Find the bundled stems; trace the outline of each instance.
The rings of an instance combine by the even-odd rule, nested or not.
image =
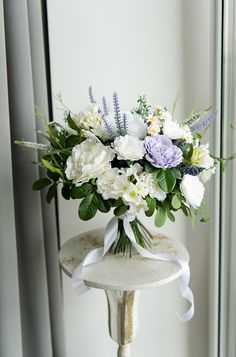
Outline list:
[[[119,218],[118,227],[118,233],[116,241],[113,244],[110,250],[111,253],[116,254],[122,254],[122,255],[131,257],[132,255],[132,243],[126,234],[123,224],[123,220]],[[137,244],[141,246],[143,248],[150,248],[151,246],[150,239],[152,239],[151,233],[147,230],[143,224],[137,219],[133,220],[135,221],[130,222],[131,227],[133,231]]]

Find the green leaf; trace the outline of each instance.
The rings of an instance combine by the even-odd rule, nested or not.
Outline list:
[[[94,217],[97,211],[98,205],[98,199],[95,193],[92,193],[90,194],[82,200],[80,204],[78,213],[80,218],[85,221],[89,220]]]
[[[61,193],[64,199],[69,200],[70,198],[70,186],[68,185],[63,185],[62,190],[61,188]]]
[[[82,140],[81,140],[80,136],[75,135],[71,135],[67,137],[66,140],[66,146],[69,147],[74,147],[75,145],[80,144]]]
[[[193,152],[193,144],[186,144],[186,142],[183,142],[179,145],[178,145],[182,151],[184,159],[187,161],[191,159]]]
[[[32,187],[33,190],[40,190],[45,187],[51,184],[51,180],[50,180],[46,178],[42,178],[44,179],[40,179],[36,181],[35,181]]]
[[[146,161],[144,165],[144,168],[145,172],[150,173],[157,173],[158,171],[158,169],[151,165],[152,164]]]
[[[117,207],[114,209],[114,212],[115,216],[120,216],[126,213],[128,209],[129,208],[125,205],[121,205]]]
[[[176,178],[177,179],[181,179],[182,177],[181,173],[178,169],[174,168],[171,169]]]
[[[47,191],[46,199],[49,204],[56,195],[57,193],[57,185],[58,184],[54,183],[49,187],[48,193]]]
[[[195,214],[199,219],[200,221],[205,223],[205,222],[209,221],[209,218],[207,206],[204,200],[203,200],[200,207],[197,210],[196,208]]]
[[[160,187],[164,192],[171,192],[174,188],[176,184],[176,178],[172,170],[161,170],[157,175],[157,180]]]
[[[145,215],[149,217],[152,216],[155,210],[156,206],[156,201],[155,199],[150,197],[151,196],[147,196],[146,199],[147,204],[148,208],[148,209],[149,210],[145,211]]]
[[[158,227],[160,227],[164,225],[166,220],[166,210],[164,206],[159,206],[157,209],[157,210],[155,218],[155,225]]]
[[[181,206],[183,207],[181,208],[184,214],[188,217],[190,215],[189,210],[189,208],[185,206]]]
[[[175,217],[173,213],[169,210],[167,210],[167,216],[171,222],[174,222],[175,221]]]
[[[177,210],[181,207],[181,201],[178,196],[178,195],[175,194],[172,199],[171,202],[172,207]]]
[[[49,170],[47,170],[47,173],[48,177],[54,181],[58,181],[60,176],[58,173],[55,173]]]
[[[41,159],[42,162],[45,167],[50,171],[54,173],[58,173],[59,175],[63,177],[63,171],[60,169],[54,166],[48,161],[45,159]]]
[[[93,192],[93,185],[92,185],[89,183],[85,183],[80,186],[72,186],[71,190],[70,191],[70,195],[72,199],[79,199],[87,196]]]
[[[80,130],[79,128],[71,117],[70,113],[69,113],[66,119],[71,129],[72,129],[79,132]]]
[[[111,206],[111,202],[108,200],[103,200],[102,196],[98,194],[97,193],[98,203],[98,210],[104,213],[106,213],[110,211]]]

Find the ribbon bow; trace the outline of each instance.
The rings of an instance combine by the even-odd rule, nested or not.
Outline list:
[[[189,265],[189,261],[179,257],[163,253],[152,253],[142,247],[137,243],[130,223],[136,217],[126,215],[119,218],[123,219],[123,224],[125,232],[127,236],[130,240],[137,251],[141,256],[145,258],[164,261],[173,262],[178,265],[181,269],[181,275],[179,279],[179,284],[180,288],[181,296],[185,299],[190,303],[190,308],[186,313],[181,316],[177,313],[178,317],[183,321],[189,321],[193,317],[194,313],[194,299],[192,291],[189,287],[190,273]],[[90,289],[84,284],[82,277],[82,273],[83,267],[97,262],[101,260],[109,250],[112,245],[115,241],[117,237],[118,232],[118,217],[113,217],[109,222],[105,230],[104,245],[103,247],[97,248],[89,252],[85,258],[80,264],[74,271],[72,275],[72,285],[78,295],[80,295]]]

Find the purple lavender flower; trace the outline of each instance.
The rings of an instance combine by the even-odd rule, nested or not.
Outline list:
[[[104,114],[107,115],[109,114],[108,106],[107,105],[106,98],[104,97],[102,98],[103,110]]]
[[[121,116],[119,100],[117,92],[114,92],[113,95],[113,100],[114,114],[117,130],[120,135],[124,135],[124,125]]]
[[[198,132],[202,130],[202,129],[207,127],[212,123],[210,122],[214,121],[217,115],[217,111],[213,111],[210,115],[211,116],[209,116],[203,120],[199,122],[198,122],[190,127],[191,131],[194,132]]]
[[[154,167],[161,168],[169,168],[178,166],[182,162],[183,158],[181,149],[172,143],[171,139],[164,135],[157,135],[155,136],[150,136],[146,137],[144,141],[145,147],[147,153],[146,158]]]
[[[93,91],[92,86],[89,86],[88,91],[89,96],[90,100],[90,101],[92,104],[96,104],[96,103],[95,99],[93,95]]]
[[[109,122],[109,119],[108,121],[105,115],[102,115],[102,121],[109,137],[111,139],[113,139],[115,136]]]
[[[125,113],[123,113],[123,119],[124,131],[126,135],[128,132],[128,121],[127,114]]]
[[[182,170],[183,175],[189,174],[188,175],[196,176],[200,173],[206,169],[202,167],[196,167],[198,166],[193,167],[187,166],[185,167],[183,167]]]

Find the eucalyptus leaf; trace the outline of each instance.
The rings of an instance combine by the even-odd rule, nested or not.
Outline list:
[[[174,222],[175,221],[175,217],[173,213],[169,210],[167,210],[167,216],[171,222]]]
[[[157,209],[156,215],[155,218],[155,225],[158,227],[160,227],[164,225],[166,220],[166,210],[164,206],[159,206]]]
[[[145,215],[149,217],[152,216],[155,210],[156,206],[156,201],[155,199],[150,197],[151,196],[147,196],[146,199],[147,204],[148,208],[148,209],[149,210],[145,211]]]
[[[178,195],[175,194],[172,199],[171,202],[172,207],[177,210],[181,207],[181,201],[178,196]]]

